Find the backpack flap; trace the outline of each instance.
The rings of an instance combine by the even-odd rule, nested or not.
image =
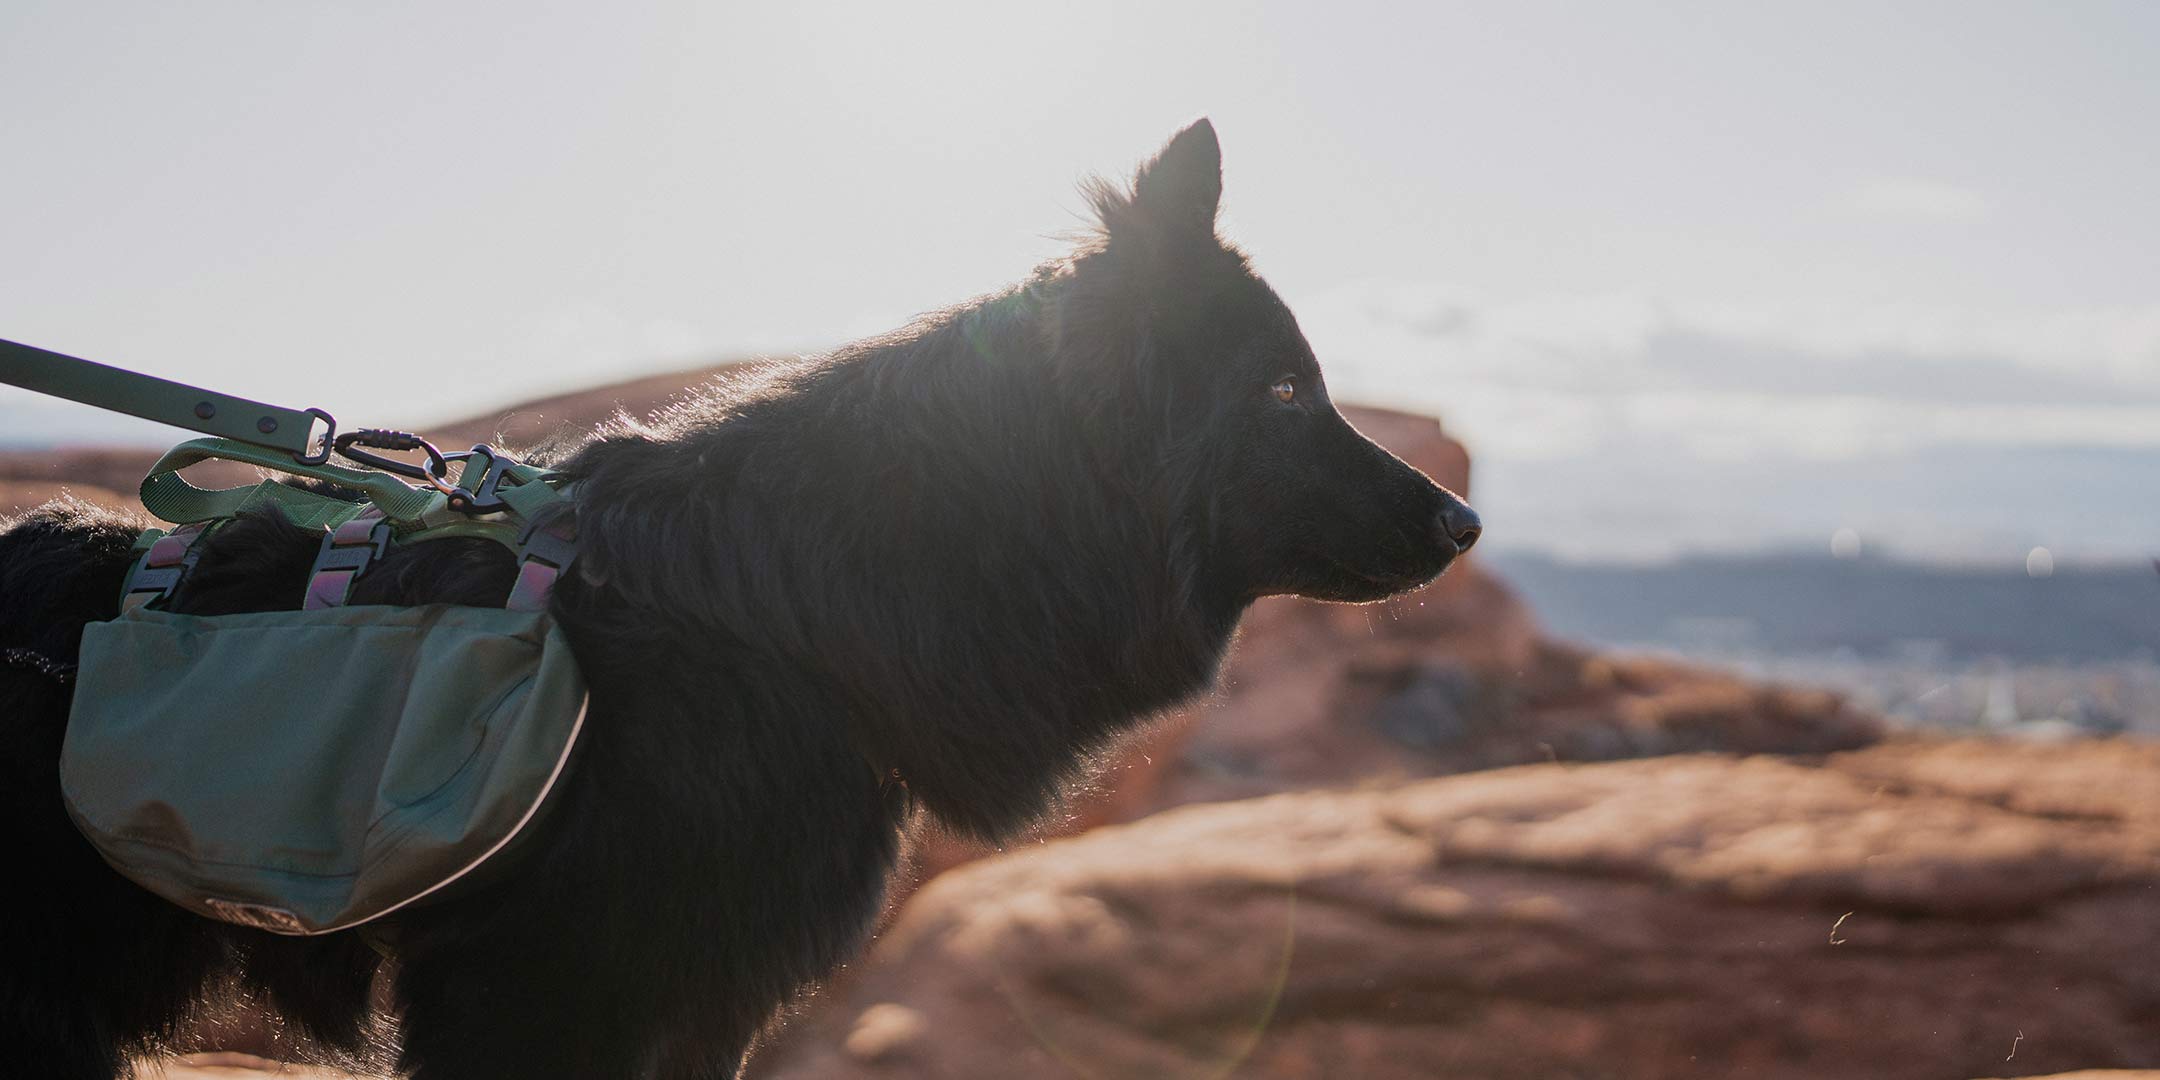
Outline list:
[[[511,841],[555,788],[582,725],[586,693],[567,643],[545,613],[430,604],[422,607],[359,606],[199,617],[141,608],[84,630],[79,681],[61,759],[62,793],[77,824],[109,863],[138,884],[202,915],[288,934],[325,933],[377,918],[462,878]]]

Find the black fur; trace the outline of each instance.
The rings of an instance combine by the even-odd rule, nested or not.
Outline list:
[[[588,733],[542,831],[503,879],[393,917],[402,1066],[420,1078],[728,1078],[776,1007],[849,956],[876,915],[911,806],[979,838],[1007,837],[1041,815],[1088,757],[1118,733],[1207,685],[1247,604],[1272,592],[1369,601],[1427,582],[1475,538],[1475,518],[1453,496],[1355,433],[1330,404],[1314,358],[1287,309],[1213,229],[1221,176],[1214,133],[1204,120],[1178,135],[1129,187],[1093,186],[1101,232],[1020,286],[811,363],[773,368],[699,394],[646,423],[619,422],[551,461],[580,479],[575,509],[582,554],[553,601],[592,687]],[[0,912],[0,1050],[31,1075],[67,1080],[111,1077],[122,1053],[168,1035],[211,978],[237,969],[281,1012],[333,1047],[361,1044],[375,955],[350,934],[300,941],[204,922],[158,901],[106,869],[62,816],[54,770],[69,690],[35,671],[0,667],[0,806],[16,873]],[[137,522],[75,505],[54,505],[0,532],[0,642],[72,662],[83,624],[109,616]],[[296,606],[317,539],[273,517],[253,517],[218,533],[175,606],[206,613]],[[500,602],[512,568],[489,544],[445,541],[402,550],[361,580],[355,602]]]

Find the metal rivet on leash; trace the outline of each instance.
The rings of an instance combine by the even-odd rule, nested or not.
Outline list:
[[[256,426],[258,431],[264,434],[274,434],[278,428],[278,422],[274,417],[265,416],[258,419]]]
[[[196,404],[193,411],[197,418],[206,420],[214,417],[216,409],[212,403],[205,401]]]

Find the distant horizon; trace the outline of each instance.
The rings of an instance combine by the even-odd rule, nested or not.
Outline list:
[[[2024,554],[2008,558],[1973,556],[1929,557],[1885,546],[1852,556],[1834,555],[1826,545],[1810,545],[1796,538],[1789,541],[1771,542],[1747,550],[1685,549],[1640,558],[1579,556],[1536,545],[1495,549],[1484,554],[1490,562],[1500,564],[1536,562],[1571,568],[1607,570],[1654,569],[1734,563],[1839,564],[1886,567],[1955,576],[1965,574],[2032,578]],[[2056,561],[2048,577],[2074,577],[2090,574],[2118,574],[2127,570],[2152,575],[2160,588],[2160,544],[2151,555],[2125,555]]]

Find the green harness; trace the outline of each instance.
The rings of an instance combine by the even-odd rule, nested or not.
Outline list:
[[[0,381],[208,433],[163,455],[140,486],[144,508],[176,528],[142,532],[116,618],[85,628],[60,770],[63,795],[76,824],[114,868],[151,891],[205,916],[286,934],[318,934],[356,926],[451,888],[512,845],[548,803],[581,731],[587,695],[572,654],[546,609],[551,586],[576,555],[568,482],[485,446],[446,456],[413,434],[363,429],[340,436],[328,412],[282,409],[0,340]],[[323,536],[299,610],[195,617],[165,609],[211,535],[240,513],[269,510]],[[459,536],[502,543],[519,563],[517,580],[500,609],[438,604],[409,607],[345,604],[355,581],[394,547]],[[240,462],[335,486],[301,487],[275,480],[225,490],[195,487],[179,471],[211,458]],[[425,453],[424,465],[381,456],[368,449]],[[368,468],[330,464],[334,452]]]

